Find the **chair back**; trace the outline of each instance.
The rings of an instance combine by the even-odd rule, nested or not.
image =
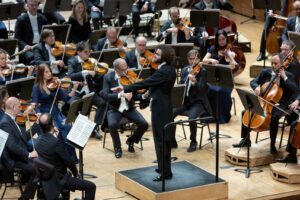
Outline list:
[[[38,176],[43,180],[47,180],[51,178],[55,173],[55,167],[51,164],[45,161],[38,157],[33,160],[35,167],[37,171]]]

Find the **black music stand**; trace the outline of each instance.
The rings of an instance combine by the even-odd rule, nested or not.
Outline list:
[[[106,49],[102,51],[102,55],[100,61],[100,62],[104,62],[108,64],[109,66],[113,66],[113,61],[118,58],[119,58],[119,53],[118,49]]]
[[[191,10],[190,15],[190,20],[193,26],[196,27],[201,27],[214,28],[219,27],[220,10],[218,9],[207,9],[205,10]]]
[[[256,18],[255,13],[255,9],[266,10],[265,15],[269,9],[274,11],[282,9],[281,8],[281,1],[279,0],[252,0],[252,4],[253,12],[252,16],[248,19],[244,21],[243,21],[239,24],[243,24],[251,20],[255,20]]]
[[[249,114],[248,118],[249,120],[247,127],[247,136],[245,141],[248,139],[250,139],[250,137],[251,127],[250,129],[251,120],[254,114],[257,114],[262,116],[264,115],[264,111],[261,106],[257,96],[254,94],[245,90],[244,90],[237,88],[236,89],[237,92],[246,111],[247,110]],[[250,169],[250,145],[248,145],[247,148],[247,165],[246,169],[240,169],[242,168],[235,169],[235,171],[243,173],[245,173],[247,179],[248,177],[249,179],[251,172],[258,173],[264,171],[260,169]],[[243,143],[242,146],[244,145]]]
[[[82,100],[82,105],[81,114],[87,116],[89,115],[90,109],[92,105],[92,101],[95,93],[93,92],[90,93],[85,95],[84,95],[81,100]]]
[[[70,11],[71,9],[72,4],[72,0],[53,0],[49,1],[46,1],[43,9],[43,13],[49,13],[57,11]]]
[[[172,107],[174,108],[182,106],[184,98],[185,84],[177,84],[176,86],[175,84],[172,90]]]
[[[300,49],[300,33],[296,32],[288,31],[289,40],[291,40],[295,45],[294,51],[299,51]]]
[[[156,3],[156,10],[169,9],[171,7],[177,7],[179,5],[179,1],[181,0],[157,0]]]
[[[231,67],[227,65],[218,65],[220,64],[214,65],[210,65],[204,64],[203,66],[207,71],[207,82],[211,85],[217,86],[220,87],[233,88],[234,86],[234,81],[232,73]],[[218,182],[219,178],[219,122],[218,118],[219,114],[219,94],[217,91],[216,98],[216,103],[217,101],[216,108],[216,113],[215,117],[216,121],[216,182]]]
[[[69,34],[71,26],[70,24],[60,24],[58,25],[44,25],[42,28],[43,31],[45,29],[49,29],[53,30],[55,36],[55,40],[58,41],[62,42],[64,44],[66,43],[69,36]]]
[[[178,69],[182,68],[187,65],[188,65],[187,57],[187,53],[192,49],[193,49],[194,45],[193,43],[180,43],[178,44],[170,44],[167,46],[173,47],[175,51],[176,55],[176,68]]]
[[[98,39],[105,37],[106,33],[106,28],[102,28],[98,30],[93,30],[90,35],[88,41],[91,46],[93,46],[97,44]]]
[[[6,39],[4,40],[0,40],[0,48],[6,51],[9,55],[13,55],[14,54],[17,47],[18,40],[16,39]]]
[[[132,12],[131,11],[132,0],[111,0],[109,1],[105,1],[103,9],[103,16],[113,16],[117,19],[120,19],[119,18],[120,15],[128,15]],[[119,24],[119,21],[119,20],[118,21]]]
[[[31,77],[33,76],[30,77],[22,78],[14,80],[8,81],[6,83],[6,88],[8,91],[9,96],[12,96],[20,98],[20,99],[29,100],[31,99],[32,92],[32,88],[34,84],[35,80],[35,77]]]
[[[24,10],[24,3],[17,3],[17,4],[10,2],[6,3],[4,3],[0,4],[0,19],[1,21],[8,20],[8,31],[10,34],[10,21],[11,19],[15,19],[19,16],[21,15],[21,14]]]
[[[151,74],[151,70],[150,68],[146,68],[140,69],[130,68],[130,70],[134,71],[138,76],[139,77],[142,79],[144,79],[148,78]]]

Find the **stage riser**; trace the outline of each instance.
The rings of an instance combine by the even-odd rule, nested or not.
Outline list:
[[[300,183],[300,166],[297,164],[287,164],[287,165],[284,163],[274,163],[270,165],[270,166],[272,178],[278,181],[286,183],[293,184]]]

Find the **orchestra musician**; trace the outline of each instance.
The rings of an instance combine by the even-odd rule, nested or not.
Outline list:
[[[137,127],[134,131],[133,135],[128,138],[126,142],[128,146],[128,151],[133,154],[134,150],[134,143],[138,143],[143,135],[148,129],[148,125],[146,121],[142,115],[137,111],[134,105],[134,100],[139,100],[147,98],[145,95],[139,95],[135,93],[130,92],[126,92],[120,93],[112,92],[110,89],[119,86],[122,82],[122,77],[126,76],[127,74],[128,67],[125,60],[121,58],[117,58],[113,63],[114,68],[114,72],[109,73],[104,76],[103,89],[103,98],[109,103],[109,107],[107,113],[107,118],[108,126],[113,142],[115,154],[116,159],[122,157],[122,151],[120,139],[118,132],[119,123],[123,117],[127,118],[137,126]]]
[[[215,41],[214,46],[211,46],[208,50],[203,60],[204,63],[219,64],[230,65],[234,65],[235,60],[227,59],[225,58],[227,57],[229,58],[231,54],[230,49],[226,49],[230,44],[229,39],[227,33],[223,30],[218,30],[215,35]],[[216,96],[218,92],[220,97],[219,102],[214,102],[219,104],[219,114],[218,118],[220,123],[226,123],[230,120],[231,116],[230,112],[232,104],[231,96],[232,90],[232,89],[227,88],[223,88],[216,86],[210,86],[209,94],[208,95],[211,100],[211,102],[213,101],[217,101],[217,100]]]
[[[1,158],[2,162],[7,169],[12,173],[14,168],[21,169],[23,176],[28,178],[25,188],[19,199],[25,200],[34,199],[35,191],[36,190],[33,181],[36,174],[35,169],[33,165],[32,158],[39,156],[35,150],[30,152],[28,151],[27,146],[28,141],[32,139],[29,131],[25,132],[16,122],[16,117],[20,112],[21,105],[19,99],[13,97],[9,97],[5,103],[5,113],[0,123],[0,129],[8,133],[9,135]],[[39,132],[40,128],[38,124],[35,123],[31,128],[32,133]],[[32,106],[25,112],[28,112],[34,108]]]
[[[200,0],[199,2],[193,5],[193,8],[200,10],[209,9],[218,9],[220,8],[220,4],[221,4],[219,0]]]
[[[140,59],[142,57],[144,57],[144,53],[146,49],[147,45],[147,40],[144,36],[140,36],[136,38],[135,43],[135,49],[130,50],[132,51],[127,51],[125,55],[126,55],[125,59],[126,59],[127,64],[129,67],[130,68],[141,68],[144,66],[141,66]]]
[[[70,125],[65,124],[66,117],[62,114],[57,105],[57,101],[60,100],[66,102],[73,96],[78,87],[78,82],[74,82],[71,92],[68,94],[62,89],[59,86],[59,81],[54,78],[50,67],[46,64],[41,64],[38,69],[36,82],[32,90],[32,102],[36,105],[35,112],[39,115],[42,113],[50,113],[53,117],[55,124],[59,131],[59,137],[67,146],[67,148],[72,160],[76,163],[77,159],[75,149],[69,145],[66,144],[66,138],[71,128]],[[57,86],[52,88],[51,84],[52,85]]]
[[[56,131],[57,131],[53,125],[53,120],[52,116],[48,113],[43,113],[39,119],[39,123],[43,133],[39,135],[36,141],[35,146],[37,153],[38,151],[39,158],[48,163],[54,166],[56,170],[55,178],[42,181],[44,193],[47,199],[53,199],[50,197],[57,197],[63,189],[70,191],[81,190],[85,192],[85,200],[94,200],[95,198],[96,186],[93,182],[79,178],[77,177],[78,173],[76,166],[72,160],[71,160],[65,147],[61,140],[57,138]],[[71,170],[73,177],[68,173],[67,169]]]
[[[257,78],[253,79],[250,83],[251,87],[258,96],[262,93],[261,88],[263,84],[271,80],[274,76],[278,76],[277,77],[274,82],[282,88],[283,92],[282,96],[279,102],[279,107],[285,110],[287,110],[290,104],[295,96],[299,92],[299,88],[295,82],[294,75],[286,70],[282,67],[282,62],[284,58],[279,54],[272,56],[271,62],[272,64],[272,69],[264,69]],[[277,152],[275,145],[278,129],[279,119],[285,115],[280,109],[273,108],[271,113],[270,132],[271,143],[270,144],[270,154],[276,154]],[[242,140],[237,144],[233,144],[233,147],[251,146],[251,142],[250,138],[247,138],[247,127],[242,124],[241,133]],[[290,122],[295,120],[296,114],[287,115],[287,121]]]
[[[98,39],[97,43],[93,49],[93,50],[98,51],[102,51],[104,49],[114,48],[118,48],[118,46],[116,44],[119,39],[118,36],[118,30],[114,27],[111,26],[107,28],[106,33],[106,37],[105,37]],[[125,46],[127,45],[125,44],[124,44]]]
[[[72,25],[70,30],[69,37],[69,42],[77,43],[81,41],[86,41],[88,40],[91,33],[91,29],[90,20],[89,18],[86,10],[86,6],[84,0],[76,0],[73,4],[71,15],[68,20],[68,24]]]
[[[202,67],[201,67],[199,55],[198,50],[192,49],[187,53],[187,57],[189,65],[183,68],[181,72],[181,78],[179,84],[185,84],[186,88],[184,94],[184,102],[182,106],[173,109],[173,117],[175,118],[176,116],[187,112],[189,120],[194,119],[198,117],[202,117],[210,113],[212,113],[209,101],[207,95],[208,89],[208,85],[206,79],[206,70]],[[187,152],[192,152],[196,150],[197,146],[196,133],[197,135],[197,126],[196,122],[189,122],[190,130],[190,140],[191,140],[189,148],[188,147]],[[172,146],[176,147],[177,143],[175,137],[176,129],[176,125],[172,137]],[[199,69],[200,67],[200,72],[194,71]]]
[[[150,1],[152,0],[137,0],[133,3],[132,8],[132,20],[134,35],[135,38],[137,38],[139,34],[139,27],[140,19],[141,21],[140,15],[146,13],[154,13],[155,11],[155,4]],[[154,20],[153,19],[150,19],[146,27],[147,35],[148,37],[152,37],[152,28]]]
[[[54,75],[60,78],[64,77],[65,76],[65,72],[64,68],[65,64],[63,60],[63,52],[60,53],[60,55],[53,55],[53,50],[58,50],[59,52],[59,47],[55,47],[55,36],[53,30],[49,29],[44,29],[41,34],[41,41],[34,49],[34,61],[36,65],[40,65],[40,64],[44,63],[50,66],[53,74]]]
[[[102,125],[106,104],[105,100],[100,96],[100,92],[102,89],[103,80],[104,74],[100,74],[92,68],[90,69],[84,69],[85,62],[89,62],[89,56],[91,52],[89,42],[85,42],[81,41],[76,46],[77,56],[74,57],[68,60],[68,75],[73,81],[77,81],[82,82],[84,86],[79,86],[75,95],[68,101],[71,102],[74,100],[82,98],[85,95],[91,92],[95,92],[92,102],[97,108],[95,119],[95,123],[98,125]],[[94,67],[97,67],[96,62]]]
[[[175,7],[171,7],[168,12],[171,19],[171,20],[166,21],[162,27],[159,34],[157,38],[157,41],[162,41],[163,38],[165,38],[165,44],[172,44],[183,43],[192,42],[191,37],[190,30],[187,26],[183,25],[181,21],[179,8]]]
[[[296,15],[297,16],[293,16],[289,17],[288,18],[286,22],[286,26],[282,35],[282,41],[288,40],[288,31],[299,32],[300,32],[300,25],[299,21],[300,15],[300,0],[295,0],[294,4],[293,2],[293,7],[295,11]]]
[[[0,121],[1,121],[5,113],[5,103],[9,97],[7,89],[3,86],[0,86]]]
[[[42,26],[48,24],[47,20],[45,16],[37,12],[39,2],[37,1],[39,0],[27,0],[26,5],[27,13],[24,14],[19,16],[16,21],[15,28],[15,38],[18,39],[18,46],[19,50],[27,49],[25,50],[27,50],[24,54],[20,55],[20,62],[21,62],[27,65],[34,59],[33,46],[35,44],[39,43],[40,39],[40,35],[42,28]]]
[[[115,88],[112,88],[112,91],[124,91],[125,94],[129,92],[133,92],[145,88],[149,88],[149,93],[151,100],[150,99],[151,118],[153,133],[155,147],[158,164],[158,168],[154,170],[160,174],[152,179],[154,181],[162,181],[163,175],[165,179],[171,179],[173,176],[171,168],[171,147],[172,129],[170,126],[164,133],[164,126],[169,123],[173,122],[172,102],[172,98],[171,93],[173,87],[176,79],[176,72],[174,67],[172,66],[175,60],[175,53],[174,49],[168,46],[164,45],[160,45],[157,49],[154,55],[154,62],[159,63],[158,69],[150,76],[142,81],[126,86],[119,86]],[[162,160],[164,159],[165,162],[164,169],[162,169]],[[163,143],[165,148],[163,158],[162,153]],[[163,134],[165,134],[165,140],[163,141]]]

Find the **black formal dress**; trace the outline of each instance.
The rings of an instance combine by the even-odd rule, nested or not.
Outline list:
[[[70,158],[66,149],[62,141],[54,136],[52,133],[44,133],[39,135],[35,146],[39,156],[41,159],[51,164],[55,167],[56,172],[51,179],[42,181],[44,193],[47,199],[56,199],[61,191],[62,189],[75,190],[81,190],[85,191],[85,200],[95,200],[95,194],[96,188],[95,184],[89,181],[77,178],[78,172],[75,164]],[[67,171],[67,169],[70,169],[73,175],[73,178]]]
[[[28,179],[26,184],[25,189],[21,196],[24,199],[34,198],[35,192],[35,188],[33,184],[33,181],[36,173],[31,159],[29,159],[29,153],[27,149],[27,145],[29,140],[30,140],[30,136],[29,132],[24,132],[22,128],[18,126],[14,119],[10,116],[5,113],[0,123],[0,129],[1,129],[9,134],[3,153],[1,158],[4,165],[11,173],[15,167],[16,168],[20,169],[25,173],[23,173]],[[40,131],[39,127],[36,123],[32,128],[32,133],[36,133]]]
[[[280,78],[279,85],[279,87],[281,87],[283,91],[282,97],[278,103],[279,103],[279,107],[285,110],[286,110],[290,109],[288,107],[295,97],[295,94],[299,94],[299,89],[294,79],[294,75],[289,72],[286,71],[287,79],[283,81],[283,78]],[[281,117],[285,115],[283,112],[278,109],[274,108],[273,107],[270,125],[270,131],[271,145],[275,145],[278,128],[279,120]],[[272,76],[272,69],[264,69],[257,78],[253,79],[250,83],[250,85],[253,90],[259,86],[261,86],[265,83],[271,80]],[[246,138],[248,132],[247,131],[247,127],[242,124],[241,135],[242,138]],[[287,118],[288,122],[294,121],[295,120],[297,116],[294,114],[290,115],[288,115]]]
[[[129,138],[130,142],[138,143],[146,130],[148,129],[148,124],[142,115],[138,112],[134,106],[134,100],[141,100],[142,96],[137,94],[133,93],[133,97],[131,101],[127,102],[128,105],[128,109],[123,111],[119,109],[122,101],[119,97],[118,93],[113,93],[110,89],[120,85],[119,82],[119,78],[114,71],[104,76],[103,89],[103,98],[109,103],[109,107],[107,113],[107,117],[108,125],[115,149],[121,147],[121,144],[118,132],[117,130],[119,126],[120,120],[124,117],[128,118],[132,122],[137,126],[132,136]]]
[[[28,13],[25,13],[17,18],[15,26],[15,38],[18,39],[18,46],[19,50],[23,50],[26,45],[33,45],[34,34],[33,31],[29,17]],[[47,20],[45,16],[39,13],[37,13],[38,30],[41,34],[42,26],[47,24]],[[20,55],[24,62],[22,63],[28,64],[34,59],[34,55],[32,51],[27,51],[22,55]]]
[[[89,19],[82,25],[74,18],[73,17],[69,17],[68,24],[72,25],[71,26],[71,28],[69,38],[69,42],[77,43],[82,41],[86,41],[88,40],[91,33],[91,27]]]
[[[124,92],[131,92],[136,91],[142,88],[149,88],[150,95],[151,99],[150,108],[152,113],[151,118],[154,139],[157,159],[158,163],[158,169],[162,172],[162,159],[166,160],[165,161],[164,171],[165,176],[172,175],[171,166],[171,142],[172,128],[170,127],[164,133],[164,126],[169,123],[173,122],[172,101],[171,92],[175,82],[176,78],[176,72],[174,67],[167,64],[162,64],[159,69],[154,72],[154,74],[140,82],[124,87]],[[162,158],[162,151],[163,141],[165,144],[165,150]],[[162,140],[163,134],[165,134],[165,141]]]
[[[184,96],[184,103],[182,106],[173,109],[173,117],[175,118],[176,116],[187,112],[188,118],[193,119],[207,115],[212,113],[209,101],[207,95],[208,91],[208,87],[206,79],[206,71],[203,67],[200,72],[196,77],[197,82],[193,85],[188,78],[191,68],[190,66],[186,66],[181,73],[181,77],[180,84],[185,84],[186,86]],[[190,133],[191,131],[190,140],[196,143],[196,139],[197,127],[196,122],[190,122]],[[175,139],[175,135],[176,131],[174,131],[173,134],[172,143],[176,143]]]

